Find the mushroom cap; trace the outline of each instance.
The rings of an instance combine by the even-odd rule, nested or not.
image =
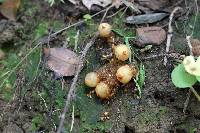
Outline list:
[[[111,32],[111,25],[107,23],[101,23],[98,28],[99,33],[100,37],[109,37]]]
[[[120,44],[116,46],[115,47],[114,49],[116,58],[122,61],[124,61],[128,59],[131,53],[131,52],[128,46],[123,44]]]
[[[85,77],[85,84],[89,87],[96,87],[100,80],[97,73],[95,72],[92,72],[88,73]]]
[[[109,87],[106,83],[102,82],[101,82],[99,83],[98,83],[95,89],[96,95],[102,99],[108,99],[110,97],[111,91]]]
[[[116,74],[117,78],[121,83],[126,84],[127,83],[132,79],[133,75],[133,71],[130,66],[129,68],[129,65],[125,65],[123,66],[122,66],[118,69]]]

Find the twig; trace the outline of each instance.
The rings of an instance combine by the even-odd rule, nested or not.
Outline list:
[[[190,40],[191,36],[186,36],[187,43],[190,51],[190,55],[193,56],[192,48],[191,41]]]
[[[147,57],[139,58],[142,60],[147,60],[156,58],[166,56],[169,58],[169,57],[178,59],[182,58],[182,55],[181,55],[177,53],[170,53],[172,54],[167,53],[169,54],[164,54],[152,55]]]
[[[69,106],[73,96],[76,91],[76,84],[78,79],[79,73],[80,73],[82,68],[82,64],[79,64],[74,78],[69,91],[67,97],[66,102],[65,100],[65,105],[63,110],[63,114],[62,112],[61,117],[59,125],[57,132],[57,133],[61,133],[63,126],[64,121],[66,113],[67,113],[68,109]],[[97,32],[91,39],[89,43],[87,43],[83,51],[81,56],[81,60],[84,60],[85,56],[86,56],[87,52],[89,49],[94,43],[98,35]]]
[[[126,7],[122,14],[121,13],[120,18],[125,14],[128,8],[129,7]]]
[[[115,6],[113,4],[111,5],[107,8],[106,9],[106,10],[100,22],[101,24],[103,22],[106,16],[108,11],[113,7]]]
[[[198,100],[200,103],[200,97],[196,91],[193,87],[190,87],[190,89]]]
[[[141,14],[141,11],[139,10],[138,5],[134,3],[133,5],[133,2],[129,2],[126,0],[122,0],[123,4],[124,4],[128,7],[131,8],[133,12],[137,14]]]
[[[118,10],[118,11],[113,14],[106,17],[107,18],[111,18],[116,15],[121,11],[125,9],[125,7],[122,8]]]
[[[191,94],[191,90],[189,88],[189,92],[188,90],[186,101],[185,100],[184,104],[183,112],[185,115],[187,107],[188,106]]]
[[[71,126],[70,131],[71,132],[72,132],[74,123],[74,105],[73,105],[72,118]]]
[[[173,35],[172,21],[175,13],[179,10],[183,8],[179,7],[175,7],[171,14],[170,15],[168,29],[167,41],[166,46],[166,53],[168,54],[171,42],[171,39]],[[164,64],[166,67],[167,61],[167,56],[165,56],[164,59]]]

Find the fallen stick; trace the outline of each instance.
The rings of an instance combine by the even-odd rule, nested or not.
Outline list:
[[[166,50],[166,54],[170,53],[169,52],[170,45],[171,43],[171,39],[173,35],[172,21],[174,16],[174,15],[177,11],[183,9],[180,7],[175,7],[171,14],[170,13],[170,18],[168,26],[168,33],[167,37]],[[164,64],[166,67],[167,61],[167,56],[164,56]]]
[[[79,65],[76,72],[75,76],[71,85],[70,89],[68,93],[67,98],[65,102],[65,107],[64,105],[63,114],[62,112],[61,117],[57,132],[57,133],[61,133],[63,126],[64,121],[66,113],[68,112],[69,106],[73,96],[74,96],[74,94],[76,91],[76,84],[78,80],[79,74],[81,71],[83,66],[81,65],[83,64],[79,64]],[[85,56],[86,56],[87,52],[92,45],[93,45],[95,41],[98,36],[98,33],[96,33],[86,45],[83,51],[81,56],[81,60],[84,60]]]

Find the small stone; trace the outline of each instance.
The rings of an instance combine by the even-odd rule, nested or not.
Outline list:
[[[3,60],[5,58],[5,54],[0,48],[0,60]]]
[[[166,37],[166,33],[164,29],[160,27],[153,26],[151,27],[144,27],[136,29],[136,39],[134,44],[138,46],[139,47],[144,47],[144,46],[149,44],[154,45],[159,45],[163,43],[165,41]]]

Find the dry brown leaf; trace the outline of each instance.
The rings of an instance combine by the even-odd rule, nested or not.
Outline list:
[[[200,56],[200,41],[197,39],[190,39],[192,47],[192,51],[194,56]]]
[[[136,35],[137,39],[136,40],[138,46],[142,46],[142,47],[146,45],[144,44],[149,44],[160,45],[166,38],[166,33],[164,29],[160,27],[153,26],[151,27],[144,27],[136,29]]]
[[[53,71],[60,76],[72,76],[74,75],[79,64],[83,64],[83,63],[76,53],[68,49],[62,48],[44,48],[44,50],[43,50],[46,61],[46,64],[49,69]]]
[[[100,5],[98,6],[104,7],[109,6],[107,5],[112,4],[112,0],[82,0],[82,3],[90,10],[93,4],[94,5]]]
[[[18,9],[19,9],[21,2],[21,0],[4,0],[4,1],[0,8],[0,11],[2,15],[10,20],[11,20],[15,21],[16,19],[16,14]]]

